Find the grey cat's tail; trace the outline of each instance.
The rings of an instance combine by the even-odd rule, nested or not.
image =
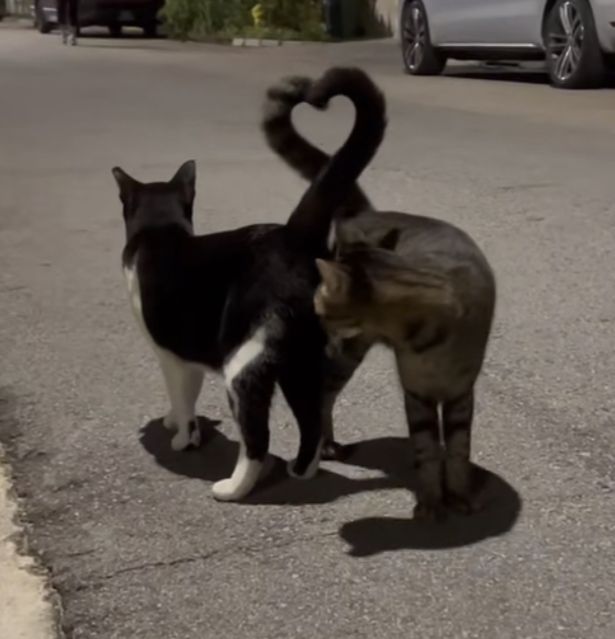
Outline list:
[[[303,100],[318,109],[325,110],[334,96],[345,96],[353,102],[356,113],[354,126],[347,140],[325,165],[317,170],[317,174],[287,222],[287,228],[304,242],[324,246],[335,211],[348,201],[349,196],[357,191],[356,181],[375,154],[383,139],[387,123],[385,97],[365,72],[356,68],[332,68],[306,91]],[[321,162],[324,154],[304,140],[303,149],[311,149],[307,153],[308,162],[302,165],[306,171],[316,169],[316,161]]]
[[[312,79],[304,76],[288,76],[267,90],[261,126],[268,145],[288,166],[310,182],[314,180],[331,159],[329,155],[309,142],[297,131],[292,120],[292,114],[294,107],[306,101],[308,94],[314,83]],[[372,210],[372,204],[359,185],[355,184],[352,188],[346,201],[337,214],[347,217],[362,210]]]

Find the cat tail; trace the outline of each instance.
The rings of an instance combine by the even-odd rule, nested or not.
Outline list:
[[[358,68],[332,68],[319,80],[315,82],[304,98],[307,103],[321,110],[326,109],[331,99],[336,96],[344,96],[352,100],[356,113],[353,128],[347,140],[320,171],[305,193],[287,222],[286,229],[304,244],[317,249],[324,247],[335,211],[346,201],[358,178],[374,156],[383,139],[387,123],[385,98],[367,74]]]
[[[261,126],[268,145],[288,166],[310,182],[314,180],[331,159],[329,155],[312,144],[297,131],[292,120],[292,114],[294,107],[306,101],[314,83],[312,79],[304,76],[288,76],[267,90]],[[369,210],[373,208],[368,198],[356,183],[351,189],[342,210],[336,212],[346,217],[363,210]]]

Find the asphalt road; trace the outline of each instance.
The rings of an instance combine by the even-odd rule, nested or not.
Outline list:
[[[39,554],[61,596],[65,633],[72,639],[342,639],[347,637],[377,639],[612,639],[615,635],[615,527],[614,340],[615,90],[571,94],[550,89],[540,75],[503,77],[454,71],[451,77],[419,80],[402,76],[396,47],[389,42],[251,50],[126,39],[118,41],[90,38],[74,49],[22,28],[0,28],[0,324],[2,439],[8,446],[19,495],[23,497],[31,548]],[[356,63],[370,70],[389,98],[390,127],[384,146],[362,182],[378,205],[442,217],[469,230],[491,259],[500,285],[496,324],[479,390],[473,456],[487,471],[485,512],[437,527],[413,523],[410,468],[400,396],[388,353],[375,351],[340,400],[336,415],[340,440],[361,443],[346,464],[327,463],[313,482],[286,481],[276,470],[246,504],[217,504],[210,495],[211,483],[231,472],[237,448],[222,385],[213,375],[206,382],[198,411],[209,418],[207,444],[201,451],[175,454],[158,420],[167,409],[160,372],[131,315],[120,269],[123,228],[111,167],[117,164],[144,180],[165,179],[188,157],[198,160],[197,228],[201,233],[258,221],[283,221],[305,186],[266,149],[258,129],[261,99],[267,84],[288,73],[320,74],[331,63]],[[332,150],[349,126],[351,111],[340,103],[326,115],[299,114],[301,127]],[[293,456],[297,433],[286,407],[278,398],[272,419],[272,449],[278,459]]]

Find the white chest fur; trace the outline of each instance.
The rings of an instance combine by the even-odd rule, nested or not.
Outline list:
[[[137,273],[135,268],[127,267],[123,269],[129,295],[129,299],[134,313],[140,323],[144,325],[142,310],[140,290]]]

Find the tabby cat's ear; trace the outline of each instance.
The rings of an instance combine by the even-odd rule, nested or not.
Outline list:
[[[125,201],[137,188],[141,186],[141,183],[133,178],[122,169],[119,167],[115,167],[111,170],[120,191],[120,198]]]
[[[420,270],[419,269],[399,269],[372,281],[375,301],[381,303],[403,304],[416,309],[430,310],[432,312],[439,312],[445,315],[458,316],[462,313],[462,307],[449,282],[438,274]]]
[[[367,237],[364,231],[351,222],[347,222],[337,225],[336,234],[335,232],[337,242],[341,248],[359,245],[363,245],[368,244]]]
[[[396,248],[399,240],[400,232],[398,229],[390,229],[378,242],[378,247],[387,250],[392,251]]]
[[[322,293],[330,297],[344,297],[348,292],[350,288],[351,276],[347,269],[343,266],[335,262],[317,259],[316,264],[321,277],[324,288]]]
[[[192,202],[194,200],[196,187],[195,185],[196,179],[196,164],[194,160],[189,160],[182,164],[169,183],[178,187],[182,191],[188,202]]]

